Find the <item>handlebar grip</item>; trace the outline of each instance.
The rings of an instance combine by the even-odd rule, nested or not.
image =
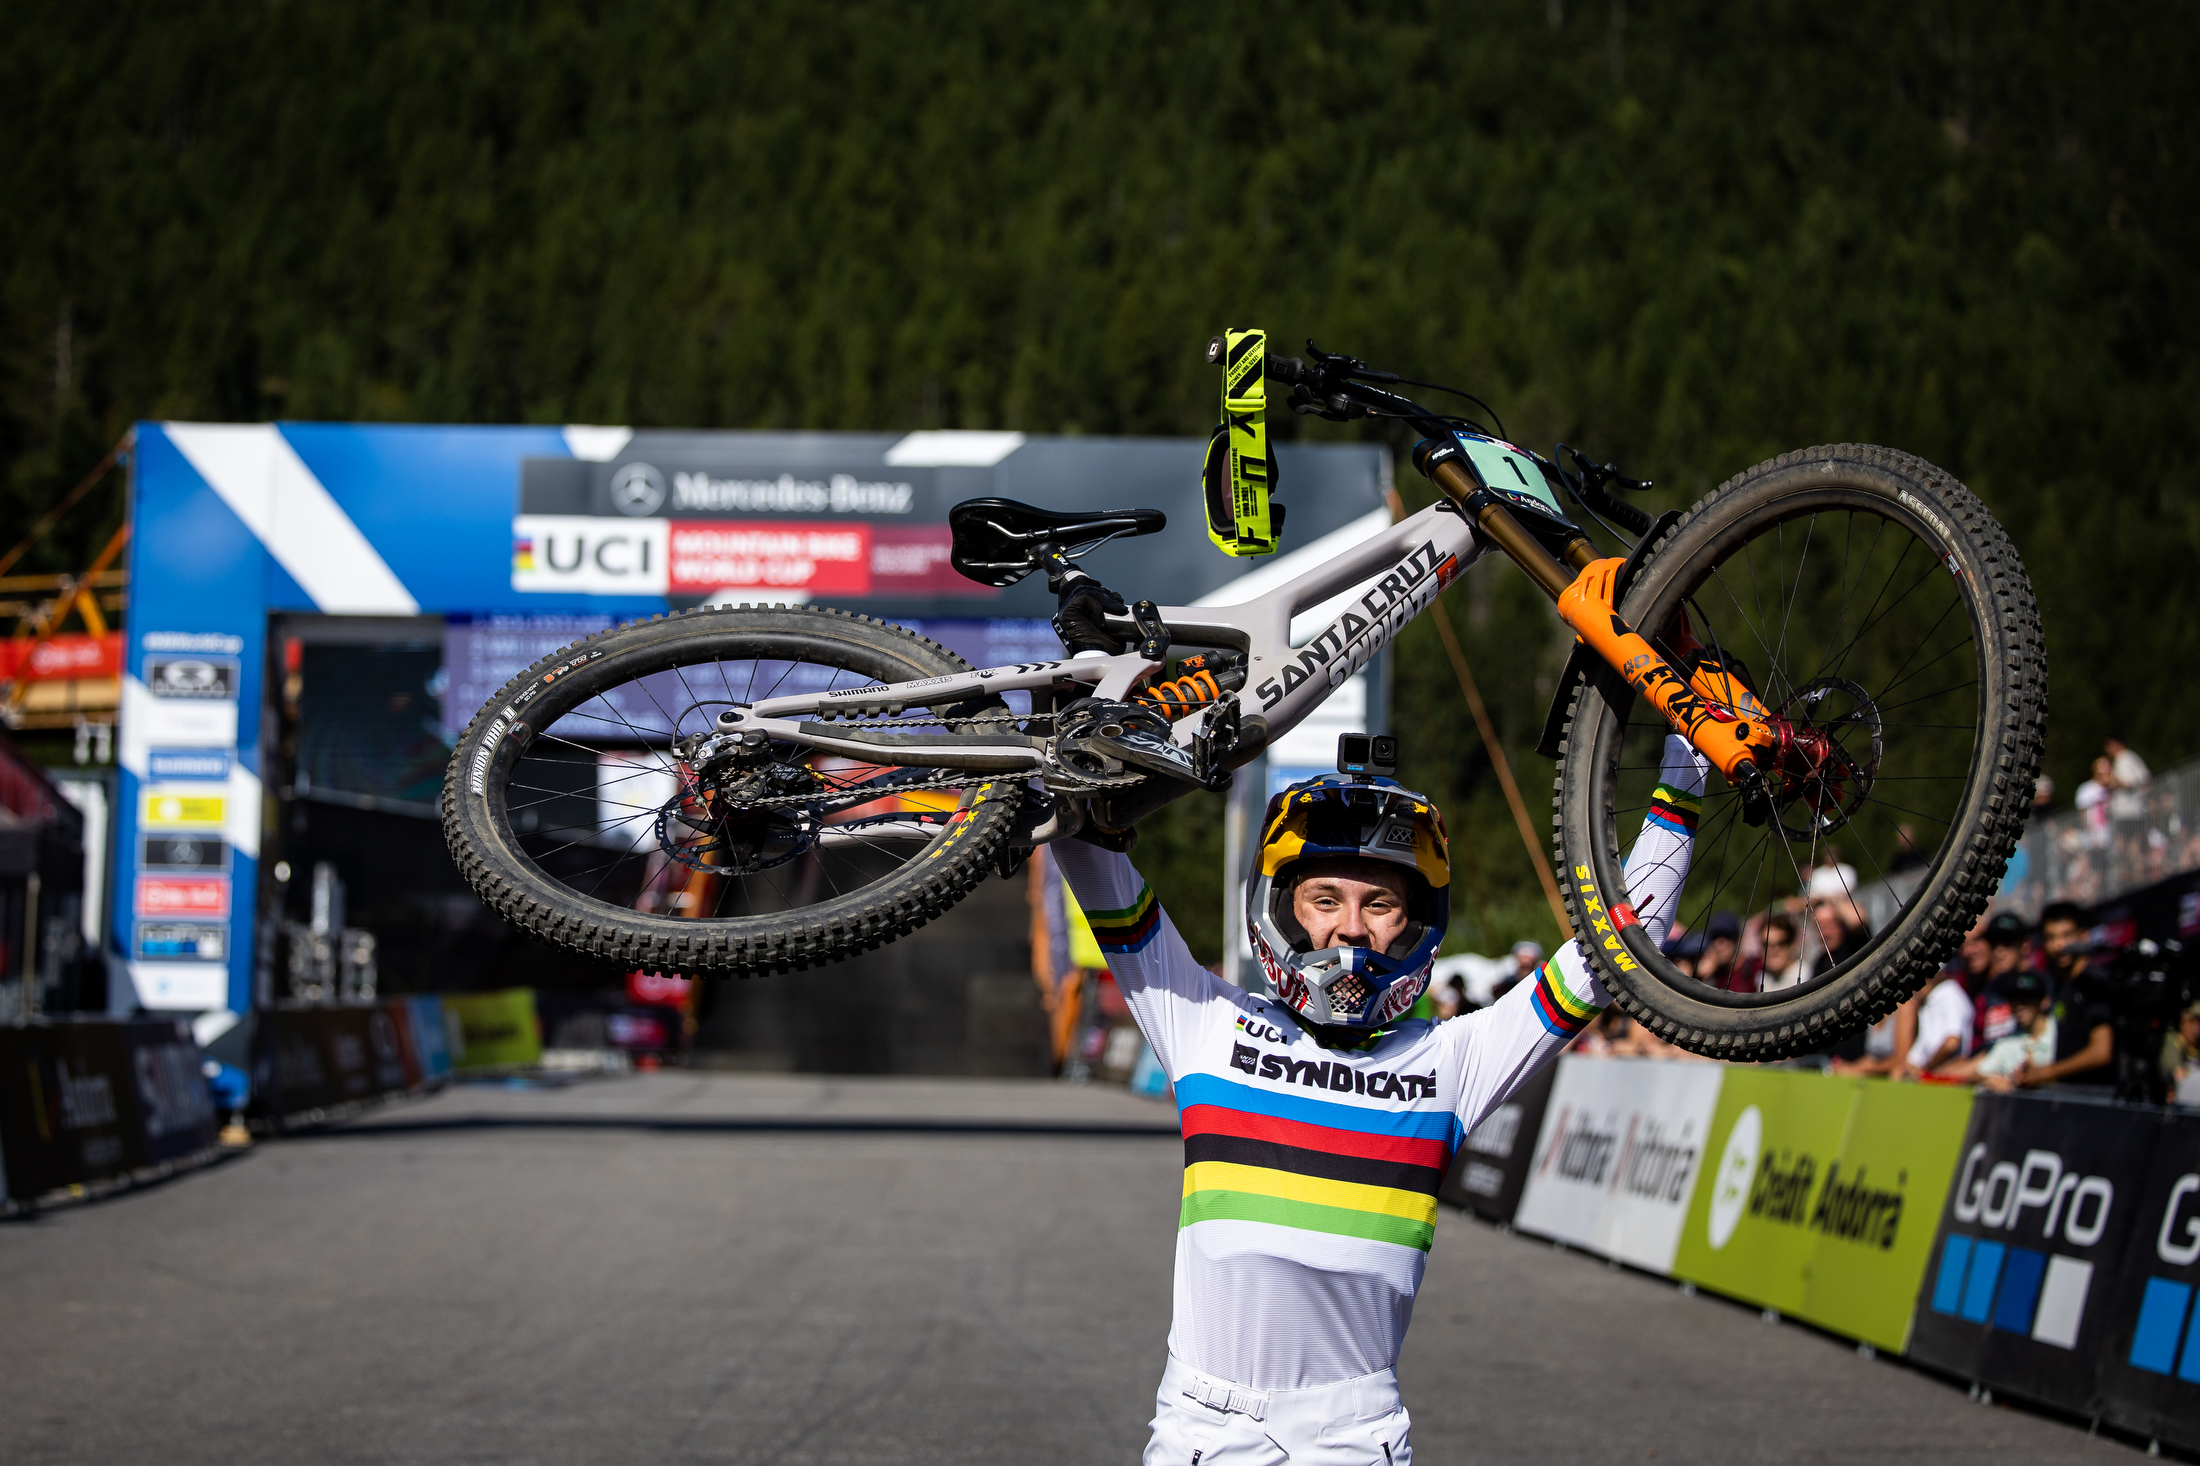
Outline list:
[[[1647,534],[1654,522],[1649,514],[1623,501],[1612,499],[1607,502],[1603,511],[1620,525],[1637,535]]]
[[[1289,385],[1296,385],[1309,376],[1307,365],[1302,359],[1281,357],[1270,355],[1265,358],[1264,371],[1267,379]]]

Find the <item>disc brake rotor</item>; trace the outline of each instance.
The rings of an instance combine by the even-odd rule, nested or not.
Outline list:
[[[1844,678],[1826,677],[1799,689],[1775,710],[1771,721],[1779,745],[1772,761],[1776,785],[1773,800],[1782,830],[1797,843],[1820,840],[1845,825],[1866,801],[1877,776],[1883,750],[1883,722],[1876,704],[1862,686]]]

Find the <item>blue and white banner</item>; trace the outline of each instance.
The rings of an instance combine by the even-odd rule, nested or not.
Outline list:
[[[262,872],[261,836],[272,818],[265,745],[288,675],[269,639],[273,616],[366,617],[444,648],[435,723],[448,737],[501,682],[543,653],[621,620],[705,603],[821,602],[927,625],[981,662],[996,643],[1027,641],[1054,608],[1039,582],[998,591],[959,578],[948,563],[947,507],[962,499],[996,494],[1054,508],[1162,507],[1177,523],[1167,535],[1103,547],[1087,565],[1127,594],[1178,603],[1209,593],[1244,599],[1243,565],[1213,554],[1198,529],[1201,440],[1039,439],[1008,432],[826,433],[637,432],[627,428],[140,423],[134,465],[130,627],[121,693],[119,859],[109,937],[148,1008],[245,1011],[278,987],[261,950],[259,922],[273,915],[274,886]],[[1390,477],[1388,453],[1365,445],[1283,445],[1295,545],[1378,523]],[[360,808],[431,809],[436,769],[426,757],[390,770]]]

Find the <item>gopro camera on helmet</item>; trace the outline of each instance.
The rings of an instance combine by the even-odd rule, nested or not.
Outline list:
[[[1339,735],[1337,765],[1340,773],[1361,780],[1395,777],[1398,758],[1398,740],[1390,735],[1348,734]]]

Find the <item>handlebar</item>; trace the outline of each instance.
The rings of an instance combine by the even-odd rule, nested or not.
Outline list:
[[[1288,402],[1295,413],[1319,415],[1335,422],[1377,415],[1403,420],[1429,438],[1449,439],[1454,420],[1373,383],[1405,383],[1399,374],[1378,370],[1355,358],[1322,351],[1311,341],[1307,342],[1311,359],[1266,355],[1263,365],[1266,380],[1293,388]],[[1639,536],[1651,528],[1652,517],[1624,501],[1611,490],[1640,491],[1651,487],[1650,481],[1638,481],[1620,474],[1613,464],[1598,464],[1568,445],[1560,447],[1575,460],[1573,470],[1558,469],[1585,507]],[[1210,346],[1209,360],[1218,360],[1220,338]]]

